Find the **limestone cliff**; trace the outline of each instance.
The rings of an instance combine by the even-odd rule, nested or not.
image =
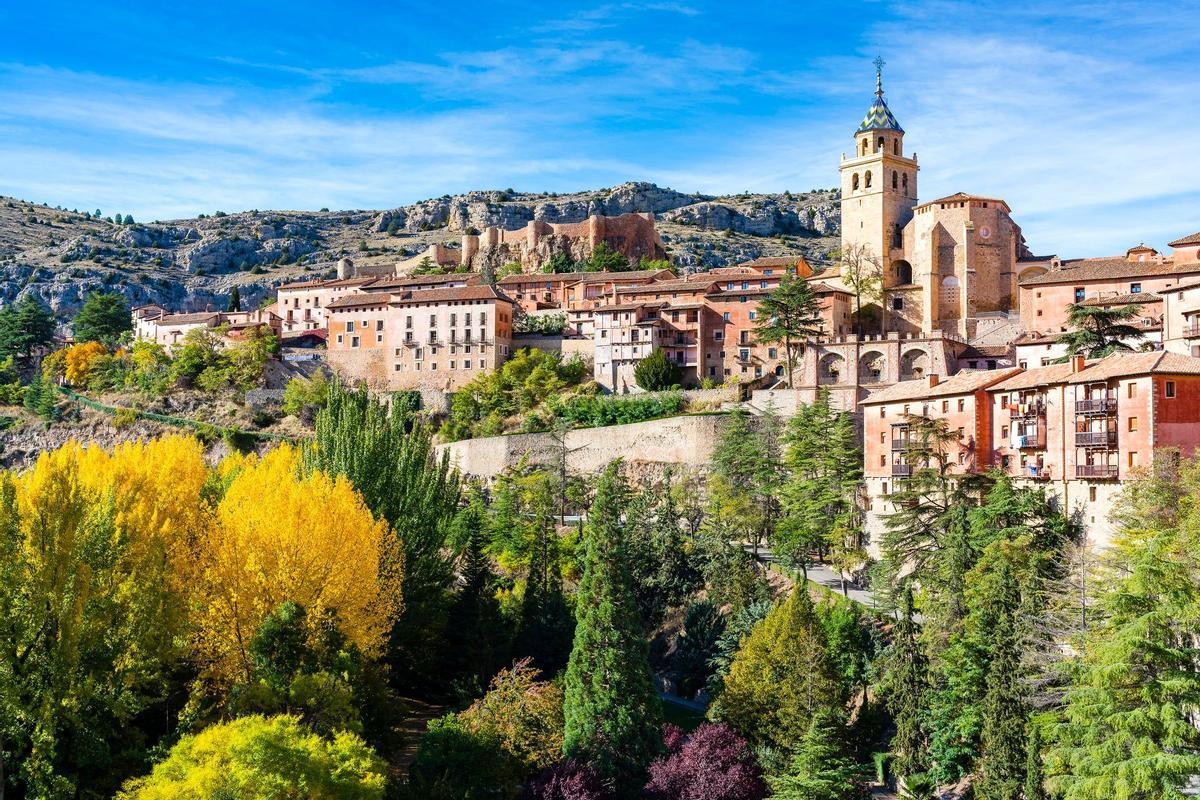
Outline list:
[[[35,293],[66,317],[90,291],[106,288],[121,291],[134,303],[155,302],[182,310],[224,309],[233,286],[238,286],[244,306],[258,305],[281,282],[331,274],[337,259],[348,255],[363,268],[386,269],[397,261],[423,253],[432,243],[460,246],[463,236],[496,226],[513,231],[534,220],[550,223],[579,223],[593,215],[613,217],[632,212],[655,213],[658,231],[671,259],[683,269],[700,270],[769,255],[802,255],[819,264],[837,242],[840,199],[838,192],[824,189],[801,194],[750,194],[722,197],[683,193],[638,181],[607,189],[567,194],[482,191],[431,199],[386,211],[249,211],[143,224],[120,225],[73,211],[0,196],[0,303],[8,303],[24,293]]]

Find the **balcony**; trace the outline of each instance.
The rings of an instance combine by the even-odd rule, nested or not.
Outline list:
[[[1077,431],[1075,434],[1075,446],[1087,448],[1101,448],[1105,449],[1114,448],[1117,442],[1117,435],[1116,431]]]
[[[1182,336],[1185,338],[1200,338],[1200,323],[1192,323],[1192,324],[1184,327],[1182,331]]]
[[[1118,467],[1115,465],[1100,465],[1093,464],[1089,465],[1076,465],[1076,477],[1084,479],[1114,479],[1118,477]]]
[[[1027,418],[1044,416],[1047,411],[1043,402],[1039,400],[1015,404],[1017,409],[1011,413],[1011,417],[1016,418]]]
[[[910,464],[896,463],[891,464],[891,474],[895,477],[910,477],[912,473],[912,468]]]
[[[1076,401],[1075,406],[1075,414],[1110,414],[1116,412],[1117,405],[1117,401],[1115,397],[1103,397]]]
[[[1016,449],[1038,449],[1042,447],[1043,443],[1041,438],[1037,433],[1026,435],[1015,435],[1011,438]]]
[[[1023,469],[1024,476],[1033,480],[1049,480],[1051,476],[1049,468],[1045,466],[1033,465],[1026,465]]]
[[[891,440],[891,449],[894,451],[901,451],[905,450],[909,447],[911,440],[906,438],[895,438]]]

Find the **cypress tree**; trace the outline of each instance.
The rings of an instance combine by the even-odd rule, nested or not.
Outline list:
[[[1130,573],[1116,581],[1101,601],[1109,617],[1088,632],[1083,659],[1074,666],[1060,721],[1053,729],[1053,744],[1045,756],[1049,790],[1065,800],[1111,800],[1115,798],[1178,798],[1200,771],[1200,736],[1193,719],[1200,702],[1200,655],[1194,611],[1200,601],[1193,571],[1195,542],[1168,529],[1140,542]]]
[[[598,481],[585,535],[582,575],[576,598],[577,625],[565,681],[564,714],[564,754],[587,762],[610,783],[629,794],[641,786],[647,766],[662,747],[659,725],[661,712],[649,665],[647,642],[640,623],[622,540],[622,519],[626,491],[615,462],[607,466]]]
[[[494,577],[485,550],[486,543],[483,531],[483,511],[477,501],[468,505],[457,514],[453,525],[461,529],[460,537],[467,543],[461,566],[461,587],[450,610],[448,628],[451,644],[450,662],[457,665],[455,670],[460,695],[480,696],[504,661],[505,647],[503,623],[493,585]]]
[[[911,589],[905,585],[900,594],[899,618],[894,629],[892,660],[890,667],[892,683],[887,703],[894,720],[896,731],[891,744],[894,772],[906,781],[913,776],[922,776],[929,771],[928,738],[923,717],[928,689],[927,662],[918,640]]]
[[[231,291],[227,310],[230,312],[241,312],[241,304],[240,291],[239,287],[234,286]]]
[[[535,492],[533,507],[535,516],[529,566],[520,611],[516,648],[519,655],[531,657],[534,665],[548,678],[554,676],[565,666],[571,647],[573,622],[563,593],[558,535],[554,522],[553,499],[544,492]],[[548,487],[543,481],[538,488]]]
[[[1048,796],[1044,784],[1044,774],[1041,751],[1042,747],[1041,726],[1037,721],[1031,720],[1029,724],[1026,745],[1026,755],[1024,800],[1047,800]]]
[[[992,632],[993,643],[992,656],[988,668],[982,712],[983,716],[979,770],[981,778],[976,790],[980,800],[1019,800],[1025,783],[1025,743],[1028,714],[1021,674],[1021,646],[1015,620],[1019,601],[1016,581],[1009,566],[1004,563],[999,578],[1001,597],[998,621]]]

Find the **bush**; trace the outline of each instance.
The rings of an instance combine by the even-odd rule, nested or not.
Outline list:
[[[686,737],[671,731],[664,732],[664,739],[668,741],[668,754],[652,763],[649,768],[650,778],[645,789],[645,796],[651,800],[760,800],[768,795],[760,768],[747,742],[725,724],[703,724]]]
[[[677,364],[670,359],[661,348],[655,348],[650,355],[637,363],[634,370],[635,379],[639,387],[648,391],[659,391],[679,386],[681,378],[681,371]]]
[[[295,716],[264,717],[252,716],[209,727],[197,734],[182,738],[148,776],[128,782],[117,800],[206,800],[219,797],[255,800],[279,797],[314,798],[336,798],[340,800],[382,800],[386,781],[385,763],[356,734],[341,732],[326,740],[306,729]]]
[[[311,411],[324,407],[328,400],[329,382],[324,373],[319,371],[310,378],[292,378],[285,387],[282,408],[285,414],[294,415],[299,415],[307,410]]]
[[[575,759],[569,759],[545,770],[530,783],[528,797],[532,800],[607,800],[610,796],[595,771],[585,764]]]
[[[117,429],[121,429],[133,424],[139,419],[138,413],[134,409],[124,408],[118,408],[112,416],[112,426]]]
[[[682,395],[676,391],[646,396],[575,396],[553,407],[552,412],[558,417],[583,427],[597,427],[633,423],[681,413],[685,405]]]

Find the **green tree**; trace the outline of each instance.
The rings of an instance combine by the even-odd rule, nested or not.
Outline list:
[[[249,716],[223,724],[214,725],[175,744],[162,762],[156,765],[149,776],[129,782],[116,800],[209,800],[214,797],[235,800],[267,800],[280,797],[325,798],[332,800],[382,800],[386,783],[386,765],[358,736],[344,731],[327,740],[307,730],[295,716]]]
[[[868,245],[848,245],[845,249],[833,253],[831,257],[840,263],[840,276],[842,281],[855,298],[855,331],[858,336],[863,336],[863,300],[872,305],[881,304],[883,299],[882,284],[883,268],[879,258],[875,256]]]
[[[134,218],[129,214],[124,214],[123,225],[131,225],[135,224]]]
[[[906,780],[923,775],[929,771],[928,735],[924,718],[929,686],[927,661],[917,634],[911,589],[906,586],[901,592],[898,619],[893,631],[893,640],[888,661],[888,684],[887,705],[893,717],[896,731],[891,744],[895,774]]]
[[[228,302],[227,311],[232,312],[241,312],[241,301],[240,290],[238,286],[234,286],[231,291]]]
[[[57,403],[58,393],[53,384],[44,377],[42,373],[38,371],[34,376],[25,390],[23,401],[24,407],[29,411],[36,414],[48,423],[58,418],[58,408]]]
[[[49,308],[30,292],[15,303],[0,309],[0,357],[15,356],[29,359],[37,349],[49,346],[52,342],[55,329],[55,322],[53,314]]]
[[[1200,650],[1197,646],[1197,581],[1192,563],[1196,551],[1193,537],[1168,529],[1155,532],[1132,548],[1134,557],[1126,575],[1115,574],[1101,600],[1107,617],[1088,632],[1083,657],[1070,669],[1071,680],[1045,761],[1050,791],[1065,800],[1110,800],[1114,798],[1179,798],[1200,770],[1200,733],[1193,723],[1196,708],[1200,707]]]
[[[534,486],[532,537],[529,564],[518,624],[516,648],[519,653],[532,659],[532,664],[548,676],[553,676],[565,667],[570,652],[574,623],[563,592],[559,538],[554,519],[555,500],[551,486],[551,476],[543,474]],[[510,491],[501,509],[505,518],[505,534],[514,527],[511,514],[512,499]]]
[[[840,712],[832,709],[821,709],[814,715],[785,772],[769,779],[773,797],[777,800],[861,800],[866,794],[867,770],[853,759],[846,744],[844,721]]]
[[[1068,356],[1083,355],[1088,358],[1101,358],[1115,352],[1133,350],[1129,342],[1142,340],[1145,336],[1144,332],[1128,322],[1142,314],[1138,305],[1114,307],[1073,303],[1068,306],[1067,324],[1072,329],[1058,336],[1057,342],[1067,345]]]
[[[398,400],[389,407],[369,394],[366,388],[351,390],[336,382],[329,387],[326,406],[317,414],[313,441],[304,454],[306,468],[346,477],[363,497],[365,503],[375,515],[389,522],[404,547],[404,613],[392,633],[392,673],[401,683],[426,689],[438,685],[436,657],[440,647],[453,573],[444,549],[448,525],[457,510],[460,493],[460,477],[450,464],[448,454],[437,457],[433,449],[431,430]]]
[[[88,295],[82,307],[75,317],[72,326],[74,337],[77,342],[97,341],[110,349],[115,348],[123,335],[132,330],[132,319],[129,305],[124,296],[116,292],[110,293],[95,291]]]
[[[554,253],[544,267],[543,271],[549,273],[568,273],[577,271],[579,266],[572,257],[569,251],[565,250],[561,250]]]
[[[564,718],[565,722],[564,755],[584,760],[611,782],[630,791],[640,786],[646,768],[662,746],[659,730],[660,710],[648,661],[648,648],[630,583],[622,525],[626,491],[615,462],[607,466],[598,481],[586,529],[581,578],[576,599],[577,626],[565,680]]]
[[[506,657],[505,628],[495,594],[495,577],[485,552],[484,513],[480,501],[474,500],[458,513],[452,525],[460,530],[456,535],[466,541],[466,549],[460,565],[461,585],[450,610],[448,629],[451,657],[460,696],[478,697]]]
[[[983,699],[981,740],[977,794],[981,800],[1020,800],[1026,780],[1026,732],[1029,714],[1026,702],[1021,665],[1021,643],[1016,619],[1019,599],[1019,592],[1011,569],[1003,566],[999,578],[1002,593],[998,624],[993,630],[993,650],[987,673],[985,695]]]
[[[592,272],[609,271],[629,271],[631,267],[629,260],[625,255],[611,248],[604,242],[599,242],[594,248],[582,271]]]
[[[634,375],[638,386],[648,391],[659,391],[677,387],[681,380],[681,370],[675,362],[668,358],[665,352],[657,346],[648,357],[640,360],[635,366]]]
[[[798,354],[802,354],[805,341],[822,334],[822,323],[819,302],[806,280],[787,273],[776,289],[762,299],[758,307],[755,323],[757,327],[756,340],[764,344],[783,343],[787,364],[788,385],[794,387],[793,370]]]
[[[823,709],[842,709],[846,698],[844,688],[828,651],[825,633],[808,593],[803,587],[796,587],[784,603],[775,607],[744,639],[725,678],[723,690],[710,712],[714,718],[728,723],[754,745],[769,745],[785,753],[793,753],[803,738],[813,716]]]

